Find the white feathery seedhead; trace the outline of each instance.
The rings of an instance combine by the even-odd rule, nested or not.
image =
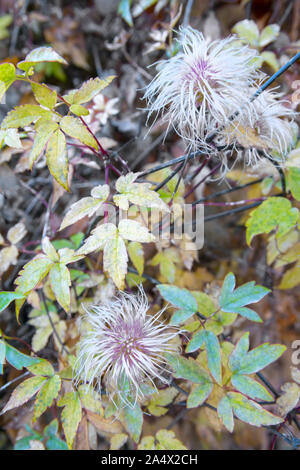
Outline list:
[[[160,62],[160,71],[147,87],[144,97],[148,101],[149,109],[149,116],[154,113],[157,117],[161,112],[165,121],[172,125],[179,135],[184,138],[190,147],[197,148],[205,145],[205,139],[211,132],[227,123],[229,116],[247,101],[249,86],[253,86],[259,75],[255,68],[256,51],[247,46],[236,46],[234,37],[210,42],[204,38],[202,34],[190,27],[180,29],[180,40],[182,51],[170,59]]]
[[[111,300],[88,309],[84,318],[89,327],[88,333],[82,336],[78,344],[75,383],[84,382],[101,393],[101,389],[105,387],[107,395],[113,400],[116,395],[122,403],[133,404],[144,396],[141,389],[145,382],[150,382],[155,387],[154,380],[158,379],[165,383],[170,381],[163,376],[168,369],[164,353],[176,351],[177,347],[171,341],[178,335],[179,330],[162,323],[158,320],[163,310],[153,316],[147,314],[149,308],[146,296],[141,286],[137,295],[129,294],[122,292]]]
[[[285,105],[285,101],[280,99],[280,94],[273,89],[262,93],[253,101],[250,112],[242,112],[238,124],[233,124],[228,128],[221,131],[218,137],[218,144],[232,145],[235,151],[241,144],[246,150],[239,151],[239,156],[243,158],[247,164],[252,166],[256,165],[263,155],[270,158],[274,158],[278,161],[284,161],[293,144],[294,136],[294,132],[292,123],[295,113]],[[252,87],[249,91],[249,100],[255,91]]]

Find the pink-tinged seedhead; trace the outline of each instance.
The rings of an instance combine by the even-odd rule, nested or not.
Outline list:
[[[138,294],[134,295],[121,292],[117,297],[102,304],[87,309],[83,320],[88,326],[88,332],[80,338],[77,357],[75,382],[84,382],[95,388],[100,392],[104,388],[110,397],[118,396],[120,401],[127,404],[134,403],[143,396],[141,388],[145,382],[149,382],[155,387],[154,380],[158,379],[165,383],[169,382],[164,373],[168,368],[163,354],[177,350],[177,346],[172,341],[179,333],[178,329],[172,328],[159,321],[162,311],[153,316],[147,314],[149,308],[147,298],[142,288],[140,288]],[[127,386],[128,392],[124,391]]]
[[[237,46],[235,37],[231,37],[211,42],[205,39],[201,33],[191,28],[191,26],[181,30],[179,38],[181,51],[171,58],[159,63],[159,72],[146,89],[145,96],[149,105],[149,115],[161,113],[164,118],[185,140],[190,147],[196,148],[205,145],[205,139],[209,133],[226,124],[230,115],[248,100],[248,90],[255,82],[259,75],[255,67],[256,51],[247,46]]]

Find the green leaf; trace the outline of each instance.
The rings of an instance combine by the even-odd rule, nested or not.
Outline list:
[[[283,419],[279,417],[274,415],[263,408],[255,402],[246,398],[246,397],[239,393],[233,392],[229,392],[227,395],[230,401],[230,403],[237,418],[251,425],[259,427],[263,425],[266,426],[272,426],[283,422]]]
[[[235,277],[233,273],[229,273],[225,278],[220,297],[219,302],[221,309],[225,312],[238,313],[252,321],[261,322],[260,318],[256,312],[244,306],[250,303],[255,303],[259,301],[271,291],[263,286],[255,285],[254,281],[249,282],[234,290],[235,286]]]
[[[18,68],[26,72],[28,72],[31,67],[42,62],[57,62],[63,64],[67,64],[66,60],[58,54],[50,47],[40,47],[31,51],[25,58],[25,59],[17,64]]]
[[[56,299],[58,302],[66,312],[70,312],[70,301],[71,303],[70,294],[70,290],[69,288],[71,284],[70,274],[68,268],[64,264],[60,263],[55,263],[52,267],[50,271],[49,277],[51,286]]]
[[[294,198],[298,201],[300,201],[300,168],[296,167],[289,167],[287,171],[287,175],[288,185],[291,192]]]
[[[98,144],[93,136],[79,119],[72,116],[66,116],[61,119],[60,124],[62,130],[68,135],[78,140],[83,144],[98,150]]]
[[[140,242],[130,242],[127,247],[129,256],[134,266],[137,270],[140,277],[143,273],[144,269],[144,253],[142,245]]]
[[[3,374],[3,366],[5,361],[6,347],[5,343],[0,339],[0,374]]]
[[[64,134],[58,129],[51,136],[48,142],[47,149],[47,163],[49,170],[52,175],[61,186],[69,192],[68,181],[68,163],[66,147],[66,142]]]
[[[278,344],[273,344],[265,343],[252,350],[240,359],[240,364],[238,370],[239,374],[252,374],[257,372],[261,370],[270,364],[275,361],[283,354],[286,349],[286,346]]]
[[[126,405],[123,410],[124,420],[125,426],[127,430],[130,434],[132,438],[135,442],[138,442],[141,434],[143,422],[143,413],[139,404],[137,403],[133,406]]]
[[[133,26],[133,22],[130,10],[131,2],[133,0],[121,0],[119,4],[118,11],[118,12],[128,25],[132,27]]]
[[[207,331],[203,329],[199,331],[198,331],[193,335],[186,348],[186,352],[189,353],[193,352],[199,349],[203,344],[205,340],[205,331]]]
[[[39,157],[44,149],[49,139],[52,135],[54,131],[58,130],[58,124],[55,122],[48,119],[41,118],[37,122],[35,126],[36,133],[34,138],[34,142],[31,150],[29,159],[30,163],[30,167],[32,168],[34,163]]]
[[[208,367],[212,375],[220,386],[222,383],[222,375],[221,356],[220,345],[217,336],[213,332],[205,330],[204,335],[204,339],[206,347]]]
[[[82,414],[80,401],[79,396],[77,392],[68,392],[58,401],[58,406],[64,406],[64,408],[61,415],[63,427],[67,442],[69,448],[71,449],[81,418]]]
[[[288,199],[281,197],[270,197],[262,203],[259,207],[252,211],[249,218],[246,223],[247,230],[246,231],[246,239],[249,246],[254,236],[264,233],[270,233],[271,231],[276,229],[276,237],[282,236],[286,233],[296,224],[299,219],[299,212],[297,208],[293,208],[290,201]]]
[[[2,413],[4,413],[14,408],[22,405],[32,398],[42,386],[46,379],[43,377],[39,377],[35,376],[23,381],[22,383],[17,386],[10,397],[10,398],[3,410]]]
[[[230,400],[228,396],[224,396],[220,401],[218,404],[217,411],[219,417],[222,422],[226,428],[229,432],[232,432],[234,428],[234,421],[233,412]]]
[[[250,377],[243,375],[238,374],[234,374],[231,379],[232,384],[236,390],[253,399],[259,399],[265,401],[272,401],[273,399],[272,395],[259,383]]]
[[[43,255],[38,255],[37,257],[27,263],[19,273],[19,275],[15,282],[18,287],[16,292],[24,293],[25,296],[27,294],[36,287],[41,280],[48,274],[49,270],[53,263],[50,259]]]
[[[18,370],[20,370],[24,367],[27,367],[40,362],[40,358],[31,357],[24,354],[19,351],[10,345],[6,343],[6,359],[12,366]]]
[[[208,373],[203,373],[206,371],[203,371],[202,382],[202,383],[193,386],[187,400],[187,408],[194,408],[199,406],[203,404],[209,396],[212,391],[213,387],[213,384],[210,377]]]
[[[250,45],[254,46],[258,45],[259,35],[259,30],[256,24],[253,20],[247,20],[247,19],[239,22],[232,28],[232,32],[236,33],[239,37],[240,38],[247,41]]]
[[[29,125],[33,122],[43,117],[49,119],[51,119],[52,114],[49,110],[45,110],[45,109],[38,105],[32,104],[27,104],[18,106],[8,113],[5,118],[2,122],[1,127],[2,129],[11,128],[25,127]]]
[[[65,96],[64,99],[69,103],[73,105],[79,105],[87,102],[93,99],[94,95],[95,96],[110,84],[115,77],[116,76],[110,76],[104,79],[96,78],[92,78],[88,81],[84,82],[80,88],[70,95]]]
[[[174,305],[179,308],[183,311],[178,314],[178,317],[172,317],[172,324],[178,324],[177,322],[181,322],[183,317],[185,320],[190,317],[197,312],[197,303],[195,299],[191,293],[186,289],[181,289],[175,286],[163,284],[158,285],[158,289],[163,298]],[[186,311],[186,315],[182,313]]]
[[[57,398],[61,385],[61,378],[57,375],[53,375],[55,376],[49,378],[42,386],[38,393],[35,403],[33,422],[34,422],[45,412],[48,407],[50,407],[54,399]]]
[[[10,303],[15,300],[24,298],[24,297],[23,293],[15,292],[4,291],[0,292],[0,312],[1,312],[6,308],[7,308]]]
[[[276,24],[272,24],[265,27],[262,32],[259,39],[259,45],[260,47],[264,47],[272,42],[276,39],[279,34],[280,30],[280,26]]]
[[[165,355],[168,362],[172,368],[174,372],[174,378],[181,378],[192,381],[197,384],[203,384],[203,377],[207,377],[207,372],[202,368],[198,362],[191,358],[187,359],[179,355],[171,354],[168,353]]]

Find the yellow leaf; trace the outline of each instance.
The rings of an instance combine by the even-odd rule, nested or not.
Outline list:
[[[118,228],[120,235],[124,238],[131,241],[146,242],[151,242],[155,240],[155,236],[149,232],[147,228],[138,222],[128,219],[124,219],[119,222]]]
[[[91,193],[93,197],[86,197],[81,199],[72,205],[68,211],[61,224],[60,229],[61,230],[77,221],[86,216],[91,217],[102,205],[109,196],[109,185],[104,185],[102,186],[98,186],[94,188]]]
[[[284,417],[291,411],[295,408],[300,398],[300,388],[298,384],[294,383],[285,383],[281,388],[284,393],[277,400],[277,406],[280,416]]]
[[[74,91],[69,95],[63,97],[69,104],[80,104],[85,103],[89,101],[101,91],[108,86],[115,77],[116,76],[110,76],[105,79],[96,78],[92,78],[89,80],[83,83],[80,89]]]
[[[31,82],[31,86],[35,97],[39,104],[48,108],[51,109],[55,106],[57,98],[57,94],[55,90],[52,90],[47,86],[46,85],[34,82]]]
[[[71,448],[80,422],[82,413],[80,400],[77,392],[68,392],[58,401],[58,406],[64,406],[64,408],[61,415],[63,427],[67,442],[69,448]]]
[[[52,403],[55,398],[57,398],[61,385],[61,378],[57,375],[53,375],[55,376],[49,378],[42,386],[38,393],[35,403],[33,422],[43,414],[46,410]]]
[[[46,380],[47,379],[43,377],[35,376],[24,381],[19,385],[15,389],[10,397],[8,402],[2,411],[4,413],[11,409],[22,405],[28,401],[41,387]]]
[[[34,163],[40,156],[53,132],[58,129],[58,125],[56,122],[46,119],[41,118],[37,122],[35,126],[36,133],[34,138],[34,142],[29,157],[30,167],[31,169]]]
[[[10,228],[7,234],[7,239],[13,244],[17,244],[27,233],[27,231],[25,225],[21,222],[11,227],[13,228]]]
[[[68,162],[66,148],[66,142],[64,134],[60,130],[56,130],[51,136],[48,142],[47,149],[47,164],[52,175],[60,185],[62,185],[69,192],[68,181]]]
[[[60,263],[55,263],[51,268],[49,277],[52,290],[58,302],[66,312],[70,312],[70,301],[71,303],[70,294],[70,290],[69,288],[71,284],[70,274],[68,268],[64,264]]]
[[[108,240],[105,244],[104,248],[104,252],[103,265],[104,271],[107,271],[114,282],[119,289],[123,289],[124,285],[125,276],[127,272],[127,267],[128,257],[125,244],[122,238],[117,234],[115,238]]]
[[[64,116],[60,122],[61,129],[68,135],[78,140],[84,144],[97,150],[98,150],[98,144],[93,136],[79,119],[72,116]]]
[[[26,294],[36,287],[39,282],[48,274],[49,270],[53,263],[50,259],[43,255],[39,255],[26,264],[20,272],[18,277],[15,282],[18,287],[18,291]]]

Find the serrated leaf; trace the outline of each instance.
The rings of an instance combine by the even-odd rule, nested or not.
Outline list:
[[[234,428],[234,421],[233,412],[230,400],[227,396],[225,396],[219,401],[218,405],[217,412],[220,419],[226,428],[229,432],[232,432]]]
[[[129,174],[120,176],[116,182],[116,189],[121,195],[114,196],[114,201],[120,208],[124,210],[128,210],[129,206],[129,202],[136,205],[145,207],[150,208],[156,208],[162,211],[170,212],[169,208],[161,198],[159,194],[153,190],[151,190],[151,183],[134,183],[135,179],[139,176],[139,173],[127,173]]]
[[[16,244],[22,240],[27,233],[27,231],[25,225],[21,222],[17,223],[17,224],[10,228],[7,234],[7,238],[10,243],[15,244]]]
[[[4,342],[0,339],[0,373],[2,376],[3,372],[3,367],[5,360],[6,350],[6,346]]]
[[[202,368],[198,362],[191,358],[187,359],[181,356],[173,354],[166,354],[166,358],[168,362],[172,368],[174,372],[174,378],[181,378],[192,381],[197,384],[203,383],[203,376],[206,377],[208,373]]]
[[[127,240],[141,242],[145,243],[154,241],[155,239],[154,235],[149,232],[147,228],[140,223],[133,220],[128,219],[124,219],[119,222],[118,229],[120,234],[123,238]]]
[[[87,238],[83,246],[78,250],[77,254],[87,254],[98,249],[102,248],[107,240],[115,238],[117,233],[117,228],[113,223],[109,223],[97,226],[91,233],[91,236]]]
[[[56,262],[59,260],[59,256],[53,245],[50,241],[48,237],[47,236],[42,239],[42,243],[41,243],[43,251],[47,256],[48,258],[54,262]]]
[[[68,269],[65,264],[59,263],[55,263],[51,268],[49,276],[51,287],[56,299],[61,306],[66,312],[70,312],[70,305],[71,299],[70,294],[70,290],[69,288],[71,284],[70,274]]]
[[[299,212],[297,208],[293,208],[290,201],[288,199],[281,197],[271,197],[266,200],[257,208],[252,211],[246,223],[247,230],[246,231],[246,239],[249,246],[254,236],[264,233],[267,234],[276,229],[276,237],[282,236],[290,230],[297,222],[299,218]]]
[[[231,379],[232,384],[236,390],[253,399],[259,399],[265,401],[272,401],[273,399],[272,395],[259,383],[250,377],[243,375],[238,374],[234,374]]]
[[[259,39],[259,45],[260,47],[264,47],[272,42],[276,39],[279,34],[280,30],[280,26],[277,24],[272,24],[265,27],[262,32]]]
[[[264,63],[265,63],[274,70],[275,73],[280,68],[280,64],[274,52],[269,51],[265,51],[261,53],[260,57],[262,58]],[[270,188],[273,182],[274,181],[269,180],[269,186]],[[267,191],[266,195],[268,193]]]
[[[64,134],[58,129],[51,136],[48,142],[47,147],[47,164],[50,172],[59,184],[69,191],[68,182],[68,163],[66,147],[66,142]]]
[[[246,19],[239,22],[232,28],[232,32],[236,33],[240,38],[246,40],[250,45],[255,46],[258,44],[259,36],[259,30],[255,22],[251,20]]]
[[[188,315],[185,319],[189,318],[191,316],[196,313],[198,308],[197,303],[195,299],[191,293],[186,289],[181,289],[175,286],[165,284],[161,284],[157,286],[160,293],[163,297],[166,300],[182,310],[188,313]]]
[[[119,289],[123,289],[124,285],[125,276],[127,272],[128,257],[125,244],[122,238],[117,234],[115,238],[107,240],[104,247],[103,266],[104,271],[108,272],[110,276],[116,285]]]
[[[58,406],[64,406],[61,417],[64,431],[66,438],[68,446],[71,449],[79,424],[81,420],[82,413],[80,400],[77,392],[68,392],[58,401]]]
[[[165,430],[161,429],[163,430],[158,431],[156,435],[156,439],[158,442],[157,447],[156,445],[157,450],[187,450],[187,449],[179,440],[175,438],[175,434],[173,431]]]
[[[62,130],[69,136],[78,140],[82,143],[97,150],[98,150],[98,144],[93,136],[84,125],[80,120],[72,116],[66,116],[61,119],[60,124]]]
[[[28,401],[33,397],[42,386],[46,379],[43,377],[39,377],[35,376],[25,380],[17,386],[10,397],[9,401],[3,409],[1,414],[2,414],[14,408],[22,405]]]
[[[284,392],[277,400],[277,408],[280,416],[284,417],[297,406],[298,402],[300,398],[300,388],[298,384],[294,383],[286,383],[280,388]]]
[[[211,393],[213,388],[213,384],[210,377],[208,373],[204,374],[204,370],[203,373],[202,383],[195,385],[192,386],[191,391],[187,399],[187,408],[194,408],[199,406],[203,404],[204,403]]]
[[[7,90],[15,80],[15,74],[16,76],[14,64],[9,63],[3,63],[5,64],[0,64],[0,101],[2,98]]]
[[[246,398],[246,397],[239,393],[233,392],[229,392],[227,395],[236,417],[245,422],[254,426],[261,427],[262,425],[266,426],[270,426],[278,424],[284,421],[279,417],[274,415],[263,408],[255,402]]]
[[[126,405],[123,410],[124,422],[126,428],[129,433],[134,441],[137,442],[139,441],[142,429],[143,421],[143,413],[139,404],[137,402],[134,406],[130,406]]]
[[[17,286],[17,291],[22,293],[27,294],[36,287],[43,278],[48,274],[49,270],[53,263],[50,259],[43,255],[38,255],[37,257],[27,263],[19,273],[19,275],[15,282]]]
[[[51,119],[52,114],[49,110],[45,110],[45,109],[38,105],[32,104],[26,104],[24,105],[18,106],[8,113],[2,122],[1,127],[2,129],[11,128],[25,127],[36,121],[41,118]]]
[[[54,131],[58,130],[58,124],[55,122],[48,119],[41,118],[37,122],[35,126],[36,133],[34,137],[34,142],[30,153],[29,160],[31,169],[34,163],[38,159],[45,147],[49,139],[52,135]]]
[[[132,27],[133,26],[133,22],[130,10],[131,2],[133,0],[120,0],[120,2],[118,8],[118,12],[128,25]]]
[[[49,109],[53,109],[56,103],[57,99],[57,94],[55,90],[52,90],[47,86],[46,85],[30,81],[31,85],[35,98],[38,102],[39,104],[48,108]]]
[[[50,362],[44,359],[40,359],[40,361],[36,364],[34,364],[26,367],[32,374],[39,376],[49,376],[47,377],[54,375],[54,369]]]
[[[49,378],[42,386],[38,393],[35,403],[33,422],[38,418],[45,412],[48,407],[50,407],[54,399],[57,398],[61,385],[61,378],[57,375],[53,375],[55,376]]]
[[[68,211],[61,224],[60,229],[61,230],[77,221],[86,216],[90,217],[99,209],[109,196],[109,186],[105,184],[92,189],[92,197],[86,197],[81,199],[72,205]]]
[[[259,371],[278,359],[286,349],[286,347],[282,345],[265,343],[248,352],[246,348],[249,347],[248,333],[245,333],[237,344],[229,359],[229,367],[233,372],[241,374],[252,374]]]
[[[40,47],[31,51],[25,58],[25,59],[17,64],[18,68],[26,72],[28,72],[31,67],[39,63],[44,62],[57,62],[63,64],[67,64],[66,60],[62,57],[54,50],[50,47]]]
[[[110,450],[118,450],[122,447],[124,446],[128,439],[128,435],[123,433],[120,433],[113,435],[110,440]]]
[[[161,416],[167,413],[169,409],[165,407],[170,404],[179,392],[173,387],[168,387],[168,388],[160,390],[153,394],[149,403],[148,408],[149,411],[152,415],[157,416]]]
[[[219,301],[221,309],[225,312],[238,313],[252,321],[261,322],[261,320],[257,313],[251,309],[243,307],[250,303],[255,303],[259,301],[271,291],[263,286],[255,285],[254,281],[249,282],[235,289],[235,277],[233,273],[230,273],[225,277]]]
[[[300,168],[291,166],[293,167],[288,167],[287,174],[288,186],[294,198],[298,201],[300,201]]]
[[[24,354],[17,350],[17,349],[6,343],[5,345],[6,347],[6,359],[12,366],[18,370],[20,370],[31,365],[39,363],[40,359],[40,358],[31,357]]]
[[[77,116],[85,116],[89,115],[89,111],[83,106],[76,104],[70,106],[70,111]]]
[[[285,272],[283,277],[282,278],[280,283],[279,286],[280,289],[290,289],[294,287],[300,283],[300,264],[297,264]]]
[[[143,248],[140,242],[130,242],[127,247],[129,256],[134,266],[137,270],[140,277],[143,273],[144,269],[144,253]]]
[[[23,293],[15,292],[4,291],[0,292],[0,312],[1,312],[6,308],[7,308],[10,303],[15,300],[24,298],[24,297]]]
[[[115,77],[116,76],[110,76],[104,79],[97,78],[92,78],[82,84],[83,85],[70,96],[64,96],[67,102],[73,105],[79,105],[87,102],[93,99],[96,95],[110,84]]]

